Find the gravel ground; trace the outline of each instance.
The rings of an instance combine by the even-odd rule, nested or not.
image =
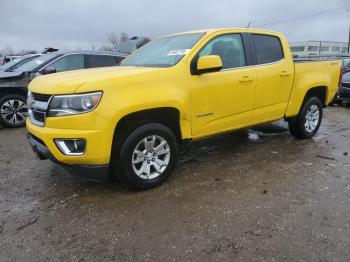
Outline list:
[[[328,108],[321,128],[317,136],[310,140],[295,140],[289,135],[284,121],[182,146],[180,160],[172,177],[163,186],[144,192],[131,192],[122,188],[116,183],[92,183],[77,178],[67,173],[60,167],[48,161],[37,160],[25,138],[26,129],[0,129],[0,261],[312,261],[350,261],[350,108]]]

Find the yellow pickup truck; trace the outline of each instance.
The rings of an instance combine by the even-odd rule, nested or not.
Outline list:
[[[29,87],[28,98],[29,116],[26,122],[29,142],[41,159],[50,159],[79,174],[94,180],[105,180],[112,174],[129,188],[140,190],[157,186],[167,179],[175,167],[178,142],[192,141],[235,130],[282,119],[288,121],[291,134],[298,138],[312,138],[321,124],[323,108],[331,102],[338,88],[341,65],[339,61],[294,62],[286,38],[280,33],[262,30],[233,28],[229,29],[204,30],[182,33],[162,37],[151,42],[128,57],[119,66],[106,68],[80,70],[39,77],[33,80]]]

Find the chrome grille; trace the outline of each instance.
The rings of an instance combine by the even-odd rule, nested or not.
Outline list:
[[[33,118],[37,121],[44,123],[45,121],[46,114],[45,112],[37,111],[33,111]]]
[[[46,102],[48,102],[50,100],[51,96],[52,95],[40,94],[36,93],[32,93],[33,97],[35,101]]]
[[[43,126],[45,125],[46,115],[47,110],[52,96],[44,94],[32,93],[28,92],[28,102],[29,107],[28,109],[30,122],[38,126]]]

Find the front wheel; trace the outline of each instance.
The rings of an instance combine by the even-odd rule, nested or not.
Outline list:
[[[26,102],[26,98],[20,95],[14,94],[8,94],[10,95],[6,95],[0,99],[0,123],[7,127],[21,127],[25,125],[25,121],[27,114],[28,116],[28,111]]]
[[[139,190],[145,190],[159,185],[166,180],[174,169],[177,157],[177,141],[175,136],[169,128],[163,125],[155,123],[141,125],[129,134],[123,142],[119,150],[117,146],[113,149],[118,151],[113,153],[112,168],[114,174],[123,184],[132,189]]]
[[[323,111],[323,107],[321,101],[316,97],[310,97],[303,105],[299,114],[296,118],[288,120],[290,133],[297,138],[304,139],[313,137],[317,132],[320,126],[322,121]]]

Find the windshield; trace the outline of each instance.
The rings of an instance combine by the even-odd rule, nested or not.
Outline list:
[[[32,71],[36,68],[42,64],[58,55],[54,53],[52,53],[50,54],[43,55],[30,61],[23,64],[16,68],[15,71],[24,71],[22,72]]]
[[[155,67],[169,67],[174,65],[178,63],[190,50],[194,45],[204,34],[184,34],[182,35],[177,35],[160,38],[150,42],[140,49],[136,51],[131,55],[122,61],[121,66],[132,66]]]

